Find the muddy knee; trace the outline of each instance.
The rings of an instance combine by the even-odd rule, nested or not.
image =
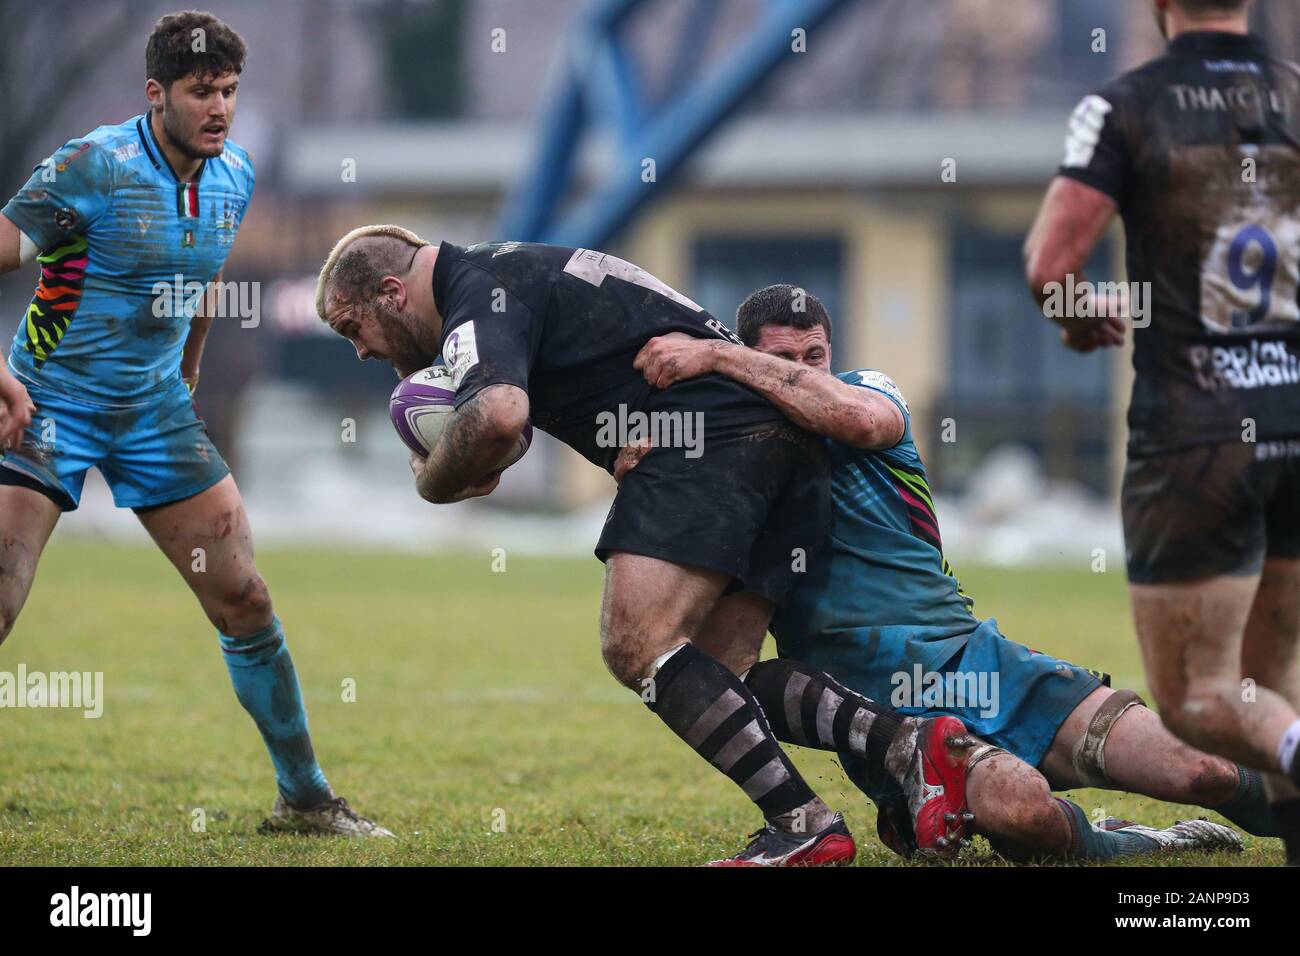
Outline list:
[[[975,814],[975,830],[989,839],[998,851],[1012,859],[1027,859],[1045,854],[1058,855],[1066,852],[1070,844],[1069,826],[1054,798],[1048,781],[1034,768],[1005,751],[992,749],[987,762],[981,762],[979,774],[971,774],[970,805]]]
[[[1237,765],[1225,759],[1191,750],[1187,758],[1190,779],[1188,785],[1188,799],[1199,806],[1213,807],[1229,799],[1236,793],[1240,778]]]
[[[209,609],[210,620],[221,633],[233,636],[246,636],[268,626],[273,618],[273,609],[270,593],[264,581],[257,575],[253,575],[237,590],[233,590],[222,595],[214,608]]]

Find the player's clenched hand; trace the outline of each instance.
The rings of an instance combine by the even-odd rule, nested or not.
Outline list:
[[[455,497],[449,500],[452,502],[464,500],[468,498],[486,496],[496,489],[500,481],[502,470],[496,470],[484,477],[479,483],[468,487]],[[420,491],[420,480],[428,459],[412,450],[409,454],[409,464],[412,474],[416,481],[417,491]],[[426,496],[421,492],[422,497]]]
[[[614,477],[617,483],[621,485],[623,479],[649,452],[653,448],[653,443],[648,437],[624,446],[615,460]]]
[[[470,486],[451,499],[451,503],[471,498],[489,495],[499,484],[503,470],[497,470],[488,474],[477,484]]]
[[[701,339],[677,331],[650,339],[639,352],[634,361],[634,368],[641,371],[649,384],[657,388],[664,389],[677,382],[696,377],[714,371],[718,348],[728,344],[717,339]]]
[[[409,464],[413,477],[418,480],[423,470],[427,460],[426,456],[421,455],[413,451],[409,451]]]
[[[1117,316],[1109,316],[1096,321],[1062,330],[1061,335],[1062,342],[1070,349],[1083,353],[1088,353],[1103,347],[1116,347],[1124,344],[1125,330],[1123,319]]]
[[[30,425],[35,408],[24,385],[14,376],[0,372],[0,448],[17,447],[21,440],[22,432]]]

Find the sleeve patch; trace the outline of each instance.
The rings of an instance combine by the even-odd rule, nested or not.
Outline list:
[[[1089,95],[1080,102],[1071,116],[1067,135],[1065,156],[1062,164],[1064,168],[1085,168],[1090,165],[1101,137],[1101,133],[1107,117],[1113,110],[1112,104],[1099,95]]]
[[[469,320],[456,327],[445,340],[442,354],[444,362],[450,374],[453,389],[459,389],[462,380],[479,362],[474,321]]]
[[[884,393],[893,399],[902,407],[904,411],[910,413],[906,402],[901,391],[895,382],[887,375],[879,371],[867,370],[858,373],[858,385],[876,390]]]

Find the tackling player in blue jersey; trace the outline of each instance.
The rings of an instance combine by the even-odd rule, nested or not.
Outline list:
[[[238,700],[255,720],[273,760],[279,794],[264,828],[391,837],[332,793],[314,755],[299,683],[267,588],[254,565],[252,536],[239,491],[191,403],[212,315],[189,290],[217,282],[253,191],[254,173],[248,153],[227,139],[246,48],[238,34],[212,15],[192,11],[161,18],[146,44],[148,113],[69,142],[48,158],[0,212],[0,273],[39,261],[40,277],[0,377],[0,642],[9,634],[30,590],[39,557],[61,513],[77,509],[87,469],[99,468],[119,507],[130,507],[191,588],[215,628]]]
[[[650,340],[635,360],[651,384],[661,388],[702,374],[721,373],[759,391],[797,424],[830,440],[834,508],[829,546],[810,559],[804,579],[769,625],[783,659],[756,663],[762,641],[707,651],[746,676],[781,742],[818,745],[817,702],[809,699],[809,684],[783,660],[796,659],[830,674],[852,691],[913,716],[955,715],[984,743],[968,758],[967,794],[974,827],[1008,855],[1104,859],[1160,849],[1236,848],[1241,842],[1230,827],[1194,820],[1161,831],[1116,820],[1091,819],[1076,803],[1053,797],[1052,790],[1088,786],[1128,790],[1160,799],[1215,808],[1254,834],[1275,835],[1260,779],[1231,762],[1197,752],[1174,738],[1132,692],[1111,690],[1095,673],[1005,639],[993,619],[980,620],[945,560],[924,466],[912,440],[909,409],[895,382],[879,371],[863,369],[831,376],[830,318],[816,296],[786,284],[756,291],[738,309],[738,330],[744,345],[666,336]],[[839,754],[852,779],[880,805],[880,835],[892,849],[909,852],[906,816],[894,796],[865,781],[861,763],[852,754]],[[938,698],[897,696],[919,673]],[[622,476],[638,457],[629,450],[615,475]]]

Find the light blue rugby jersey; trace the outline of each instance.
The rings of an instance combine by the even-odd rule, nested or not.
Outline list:
[[[247,152],[228,140],[221,156],[204,161],[194,182],[179,182],[158,144],[146,114],[115,126],[104,126],[66,144],[41,165],[1,211],[40,248],[41,275],[35,293],[13,340],[9,360],[12,369],[31,383],[108,405],[137,401],[177,376],[191,317],[201,300],[184,284],[210,282],[222,268],[254,190],[254,171]],[[159,302],[160,282],[172,293]]]
[[[913,442],[909,410],[898,386],[882,372],[862,368],[836,376],[849,384],[879,391],[894,401],[904,416],[905,432],[897,445],[887,450],[863,450],[838,442],[828,442],[832,460],[833,515],[829,540],[812,560],[789,602],[777,612],[770,627],[783,654],[799,658],[804,648],[815,642],[823,650],[839,644],[850,653],[888,653],[898,657],[902,642],[908,643],[908,658],[936,671],[960,650],[969,634],[981,624],[945,559],[925,468]]]

